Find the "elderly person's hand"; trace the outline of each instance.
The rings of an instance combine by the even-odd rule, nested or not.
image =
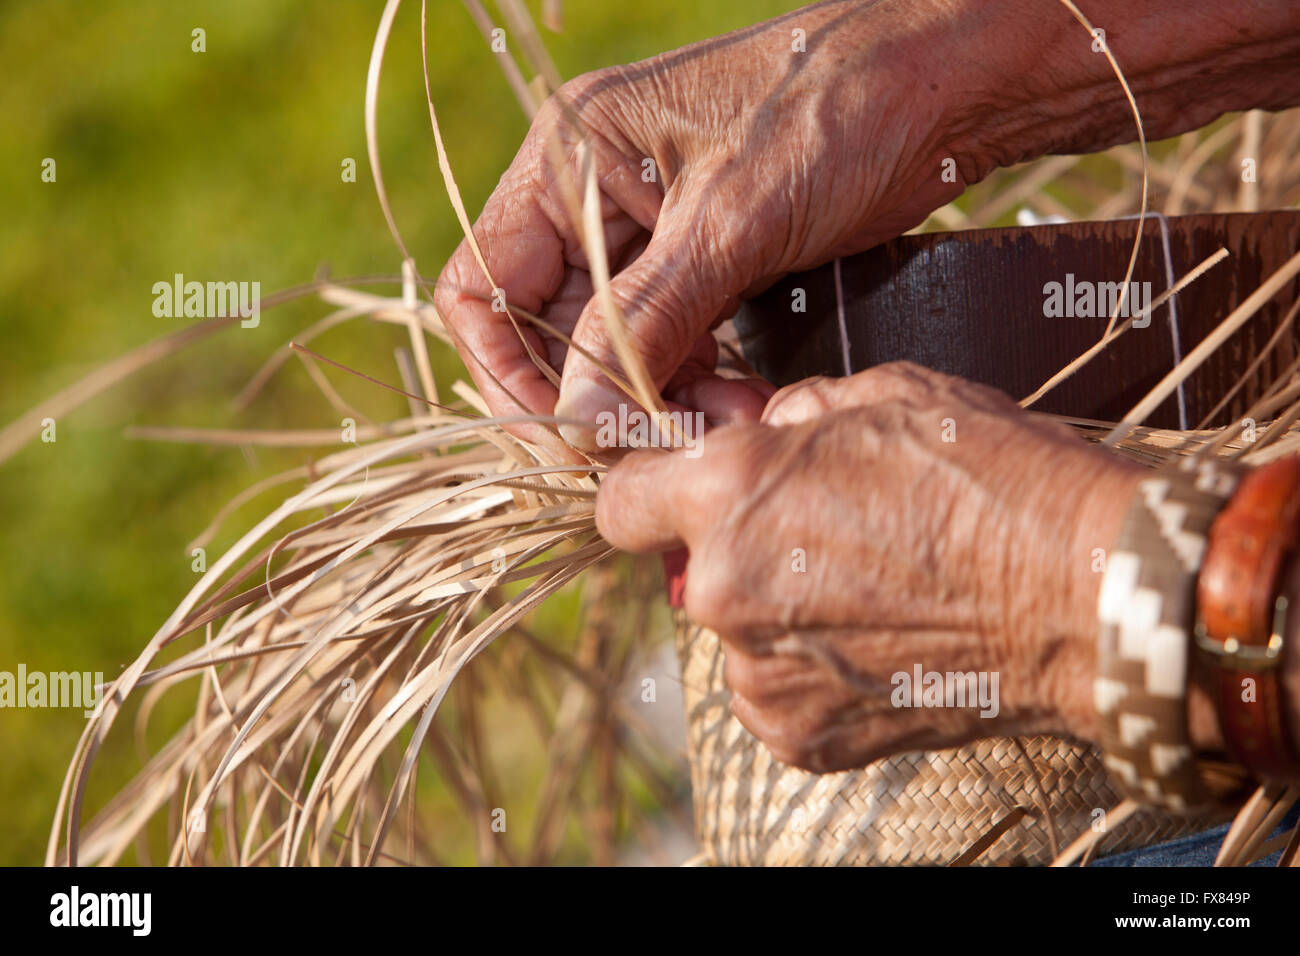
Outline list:
[[[1025,413],[1001,392],[904,363],[892,363],[840,380],[814,379],[780,391],[768,406],[761,424],[737,424],[712,431],[703,439],[698,458],[660,451],[634,451],[610,471],[599,491],[597,515],[600,532],[616,546],[635,551],[690,547],[684,607],[694,621],[718,630],[724,644],[734,714],[784,762],[819,772],[855,767],[892,752],[950,747],[982,736],[1053,732],[1088,740],[1096,733],[1092,700],[1099,548],[1109,548],[1142,470],[1089,447],[1065,428]],[[918,664],[922,673],[979,672],[998,698],[961,707],[919,707],[897,674],[913,679]]]
[[[627,66],[597,71],[568,83],[542,108],[515,160],[483,209],[474,230],[495,284],[509,303],[541,317],[603,363],[619,368],[594,301],[589,267],[560,182],[578,182],[577,134],[565,118],[564,101],[587,128],[594,151],[615,299],[627,321],[630,338],[671,407],[698,409],[714,424],[756,418],[771,390],[762,383],[725,381],[714,374],[717,351],[709,328],[734,311],[738,300],[784,274],[871,247],[912,227],[993,168],[1052,152],[1086,152],[1134,138],[1133,116],[1097,39],[1092,39],[1063,6],[1049,0],[840,0],[810,6],[763,24]],[[1284,107],[1300,101],[1300,9],[1290,0],[1250,0],[1226,23],[1219,0],[1088,0],[1087,11],[1123,64],[1152,139],[1201,126],[1227,110]],[[594,422],[619,401],[590,361],[520,317],[518,332],[464,243],[440,278],[436,300],[484,397],[498,415],[528,411]],[[591,451],[594,429],[570,426],[561,431],[568,440]],[[530,351],[563,377],[560,390],[535,366]],[[544,429],[517,426],[515,433],[546,442]],[[552,139],[563,159],[559,170],[550,161]]]
[[[739,298],[788,272],[877,244],[906,230],[966,188],[959,171],[941,176],[957,117],[946,114],[956,82],[944,78],[926,39],[934,30],[938,7],[913,4],[829,4],[636,64],[590,73],[566,84],[544,107],[474,227],[493,279],[510,304],[539,315],[610,366],[619,367],[594,300],[589,266],[557,176],[579,183],[578,138],[557,101],[564,99],[587,127],[594,149],[615,298],[652,378],[673,405],[703,411],[711,423],[757,418],[772,390],[761,383],[726,381],[713,374],[718,352],[709,328],[734,313]],[[467,244],[462,244],[440,279],[436,303],[462,342],[469,370],[494,412],[518,414],[501,385],[531,411],[593,421],[620,401],[592,363],[559,340],[519,320],[525,346],[506,312],[493,309],[493,291]],[[564,376],[559,392],[533,364],[527,346]],[[591,431],[569,427],[562,434],[579,447],[594,449]],[[558,140],[565,169],[553,166],[551,139]],[[537,428],[514,430],[537,438]]]

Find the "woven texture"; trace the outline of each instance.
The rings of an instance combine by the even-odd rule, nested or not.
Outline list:
[[[976,864],[1048,864],[1053,858],[1048,812],[1055,826],[1057,847],[1063,849],[1120,800],[1095,751],[1052,737],[984,740],[958,749],[897,755],[854,771],[819,776],[781,765],[730,713],[730,693],[724,684],[722,648],[715,632],[693,625],[677,611],[677,647],[682,667],[697,838],[706,862],[719,865],[831,865],[950,864],[1018,806],[1029,812],[978,857]],[[1118,852],[1198,831],[1225,817],[1221,814],[1183,818],[1143,809],[1105,837],[1099,852]]]
[[[1195,612],[1196,579],[1206,548],[1209,529],[1237,482],[1237,472],[1221,463],[1205,461],[1194,475],[1190,469],[1175,468],[1141,482],[1107,565],[1099,600],[1100,639],[1094,693],[1106,766],[1127,794],[1140,801],[1182,812],[1189,806],[1209,803],[1187,738],[1186,711],[1187,658]]]

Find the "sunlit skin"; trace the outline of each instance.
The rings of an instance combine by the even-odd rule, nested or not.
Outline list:
[[[599,529],[614,545],[636,552],[689,546],[686,610],[722,635],[736,716],[784,762],[820,771],[857,766],[888,753],[951,745],[982,736],[1050,731],[1093,740],[1097,725],[1090,700],[1099,575],[1093,551],[1110,547],[1140,471],[1025,412],[993,390],[902,364],[776,391],[765,382],[721,379],[710,329],[779,276],[871,247],[912,227],[995,168],[1050,153],[1094,151],[1135,138],[1132,113],[1108,63],[1065,8],[1036,0],[847,0],[821,4],[731,35],[571,81],[545,106],[474,227],[494,280],[512,304],[541,316],[611,369],[619,367],[593,295],[589,265],[560,183],[577,175],[577,139],[559,100],[579,116],[591,136],[616,299],[633,345],[671,408],[702,410],[712,427],[700,458],[647,450],[628,455],[607,475],[597,499]],[[1127,74],[1151,140],[1200,127],[1226,111],[1300,104],[1300,9],[1290,0],[1248,0],[1227,13],[1209,0],[1097,0],[1086,5]],[[463,244],[440,278],[436,303],[459,338],[471,373],[494,412],[554,414],[577,420],[560,431],[569,444],[592,450],[595,416],[622,401],[590,360],[521,321],[524,342],[506,314],[491,308],[492,286]],[[974,709],[879,709],[879,689],[916,663],[937,671],[997,670],[1002,700],[997,719],[982,719]],[[1189,689],[1189,726],[1198,747],[1221,743],[1208,698],[1195,683]],[[518,432],[573,457],[556,437],[530,426]],[[1286,682],[1300,698],[1300,654],[1291,654]],[[534,366],[529,347],[562,378],[559,390]],[[806,572],[792,570],[793,549],[806,552]],[[955,423],[955,442],[941,434],[945,418]]]

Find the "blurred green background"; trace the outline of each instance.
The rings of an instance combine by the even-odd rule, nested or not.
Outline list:
[[[6,423],[109,359],[194,320],[155,318],[151,285],[181,272],[188,278],[261,281],[262,295],[309,280],[324,265],[338,276],[396,272],[399,262],[375,197],[365,151],[361,112],[367,63],[382,1],[216,0],[83,3],[9,0],[0,7],[0,206],[0,423]],[[187,545],[226,500],[263,475],[309,460],[309,450],[269,453],[126,440],[126,426],[157,424],[252,428],[337,426],[336,417],[296,362],[287,366],[269,396],[237,414],[229,402],[267,356],[327,308],[310,300],[265,312],[257,330],[231,329],[161,363],[58,422],[55,443],[33,442],[0,469],[0,670],[120,672],[194,582]],[[432,89],[456,174],[472,214],[480,208],[526,131],[526,123],[486,45],[460,2],[437,0],[428,10]],[[381,85],[380,130],[386,180],[401,228],[423,273],[435,275],[460,234],[439,178],[421,78],[418,3],[410,0],[398,15]],[[621,6],[602,0],[565,0],[563,33],[542,32],[564,76],[645,56],[759,21],[801,4],[774,0],[670,0]],[[83,719],[79,711],[2,709],[0,718],[0,864],[33,864],[42,860],[57,793]],[[355,326],[317,341],[318,350],[392,382],[392,349],[404,339],[392,329]],[[90,797],[95,806],[139,766],[128,738],[101,755]],[[404,415],[403,401],[332,378],[346,394],[362,394],[371,412]],[[274,492],[244,509],[212,547],[218,548],[275,502]],[[440,382],[460,374],[454,356],[435,356]],[[356,159],[357,182],[342,182],[341,161]],[[41,182],[42,160],[57,162],[57,182]],[[206,30],[206,53],[190,50],[195,27]]]

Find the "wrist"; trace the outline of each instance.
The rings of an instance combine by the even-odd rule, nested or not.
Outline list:
[[[1139,482],[1151,473],[1118,459],[1110,459],[1081,502],[1075,521],[1069,565],[1061,571],[1066,585],[1064,619],[1072,622],[1069,633],[1079,649],[1070,656],[1076,662],[1070,683],[1062,695],[1064,722],[1073,735],[1096,743],[1100,727],[1093,699],[1093,683],[1097,667],[1098,599],[1106,561],[1114,547],[1123,519],[1131,506]],[[1189,667],[1186,698],[1188,739],[1195,751],[1218,752],[1225,749],[1208,672],[1200,663],[1199,658],[1189,647]],[[1296,667],[1295,679],[1300,683],[1300,666]]]
[[[1086,488],[1069,518],[1068,544],[1060,565],[1054,571],[1061,597],[1059,615],[1068,652],[1069,669],[1057,693],[1062,723],[1072,736],[1089,741],[1097,741],[1099,730],[1093,687],[1097,667],[1098,601],[1106,566],[1139,483],[1148,473],[1131,463],[1090,448]]]
[[[1097,604],[1107,558],[1145,471],[1129,462],[1072,440],[1049,442],[1034,460],[1005,461],[1009,473],[1001,477],[1004,487],[1017,487],[1012,521],[1001,521],[997,529],[1002,560],[989,563],[985,586],[990,594],[1003,594],[1001,620],[1010,640],[1008,655],[1012,674],[1027,685],[1021,692],[1036,705],[1025,709],[1032,719],[1020,732],[1064,734],[1085,741],[1097,740],[1099,725],[1093,701],[1093,682],[1096,671],[1098,628]]]

